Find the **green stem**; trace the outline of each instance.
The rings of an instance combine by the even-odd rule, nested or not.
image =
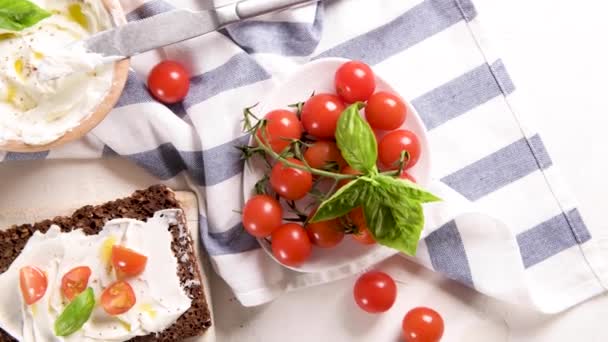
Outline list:
[[[278,160],[285,165],[289,167],[298,169],[309,172],[316,175],[335,179],[336,180],[350,179],[354,179],[358,177],[358,175],[339,174],[322,170],[309,167],[302,165],[296,164],[289,161],[285,158],[275,152],[261,141],[257,134],[254,133],[253,135],[256,141],[261,148],[272,157]]]

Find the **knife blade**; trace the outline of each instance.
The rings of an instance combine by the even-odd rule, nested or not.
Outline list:
[[[289,7],[320,1],[318,0],[246,0],[213,9],[202,11],[192,11],[184,9],[178,9],[166,12],[141,20],[128,23],[109,30],[100,32],[83,41],[86,49],[91,52],[101,54],[102,56],[127,58],[144,52],[186,40],[217,30],[229,24],[263,14],[281,10]]]

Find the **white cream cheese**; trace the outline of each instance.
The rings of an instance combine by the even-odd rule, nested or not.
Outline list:
[[[191,305],[191,300],[183,289],[177,274],[178,261],[171,249],[172,236],[168,229],[169,225],[176,223],[177,208],[158,212],[146,222],[129,219],[116,219],[108,222],[98,235],[86,235],[80,230],[61,233],[58,226],[53,226],[44,234],[37,232],[31,237],[23,250],[7,271],[0,275],[0,327],[21,341],[125,341],[134,337],[162,331],[172,325]],[[135,292],[136,304],[126,313],[115,316],[108,315],[100,305],[96,306],[90,318],[81,329],[66,337],[56,337],[53,332],[54,322],[66,306],[61,293],[61,279],[64,274],[77,266],[90,266],[92,273],[88,285],[93,288],[97,303],[104,288],[116,280],[114,272],[107,272],[112,244],[120,244],[147,256],[148,260],[144,273],[127,280]],[[35,266],[47,273],[48,289],[41,299],[32,305],[25,305],[19,286],[19,269],[25,266]]]
[[[87,53],[82,46],[74,43],[95,33],[112,27],[112,19],[101,0],[30,0],[53,15],[29,28],[19,32],[0,31],[0,144],[9,140],[17,140],[33,145],[45,144],[56,140],[92,113],[111,88],[113,77],[113,64],[100,64],[102,57],[96,54]],[[49,74],[70,75],[59,78],[49,77]]]

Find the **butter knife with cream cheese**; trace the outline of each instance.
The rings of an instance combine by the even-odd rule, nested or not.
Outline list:
[[[89,52],[96,53],[114,60],[122,58],[127,58],[144,52],[203,35],[242,20],[300,5],[316,2],[321,0],[244,0],[213,9],[202,11],[192,11],[184,9],[178,9],[169,11],[141,20],[122,25],[110,30],[100,32],[83,41],[85,47]]]

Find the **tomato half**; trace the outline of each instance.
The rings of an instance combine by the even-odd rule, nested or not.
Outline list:
[[[306,226],[306,230],[309,238],[312,243],[317,246],[323,248],[329,248],[333,247],[337,245],[342,241],[344,237],[344,233],[342,229],[342,225],[338,219],[329,220],[312,223],[308,223]]]
[[[376,243],[372,235],[369,230],[364,214],[363,210],[360,206],[352,211],[348,214],[352,222],[355,226],[357,230],[356,232],[352,234],[353,238],[358,242],[365,245],[370,245]]]
[[[421,149],[418,137],[412,131],[406,130],[396,130],[384,136],[380,141],[378,145],[378,157],[381,163],[388,168],[397,169],[402,151],[406,151],[409,156],[404,168],[407,169],[413,167],[419,160]]]
[[[310,256],[312,249],[312,245],[306,232],[301,225],[293,223],[288,223],[282,225],[272,233],[272,239],[271,248],[276,259],[283,264],[290,266],[296,266],[307,260]]]
[[[267,195],[256,195],[247,202],[243,209],[242,220],[245,230],[250,234],[256,237],[264,237],[268,236],[281,225],[283,212],[279,202],[273,198]]]
[[[143,272],[146,266],[147,262],[147,257],[131,249],[118,245],[114,245],[112,248],[112,254],[111,256],[112,264],[116,270],[119,277],[128,276],[135,276]]]
[[[407,108],[403,100],[397,95],[384,91],[379,91],[370,97],[365,108],[365,115],[368,122],[372,128],[382,130],[393,130],[398,128],[402,125],[406,118]]]
[[[301,116],[301,120],[305,130],[312,135],[319,138],[334,138],[337,122],[341,114],[345,110],[345,105],[339,97],[331,94],[317,94],[308,99],[303,106]]]
[[[24,300],[27,305],[33,304],[43,297],[48,287],[48,282],[45,272],[34,266],[24,266],[19,271],[20,287]]]
[[[267,122],[265,127],[257,131],[257,135],[260,139],[271,147],[274,152],[281,153],[290,143],[289,139],[300,139],[303,131],[302,126],[296,114],[287,110],[275,110],[266,114],[265,118]]]
[[[405,342],[438,342],[444,334],[444,322],[440,314],[431,308],[423,307],[416,307],[408,312],[404,317],[402,323],[403,336]]]
[[[88,282],[92,272],[89,266],[80,266],[79,267],[73,268],[62,277],[61,286],[61,290],[64,297],[70,301],[75,297],[86,289],[88,285]]]
[[[375,80],[375,76],[371,68],[366,64],[360,61],[350,61],[341,65],[336,72],[334,81],[337,94],[347,103],[353,103],[357,101],[365,101],[373,94],[376,85]]]
[[[273,190],[282,197],[291,200],[297,200],[302,198],[311,190],[313,182],[311,173],[310,172],[286,166],[279,162],[277,162],[273,167],[270,177],[270,183]],[[302,162],[294,158],[288,158],[287,160],[292,163],[304,166]]]
[[[331,141],[324,141],[320,140],[313,143],[308,147],[304,153],[304,158],[311,168],[324,169],[328,164],[333,162],[337,164],[339,169],[343,168],[347,165],[336,143]]]
[[[392,307],[395,302],[397,293],[397,288],[393,279],[386,273],[378,271],[370,271],[360,276],[355,283],[353,291],[354,299],[360,308],[369,313],[378,313],[387,311]]]
[[[153,97],[163,103],[170,104],[182,101],[187,96],[190,85],[190,76],[187,70],[180,64],[174,61],[163,61],[155,66],[151,71],[148,77],[148,88]]]
[[[136,302],[135,294],[131,286],[126,281],[117,281],[108,286],[102,293],[100,300],[104,311],[110,315],[118,315],[126,312],[134,306]]]

